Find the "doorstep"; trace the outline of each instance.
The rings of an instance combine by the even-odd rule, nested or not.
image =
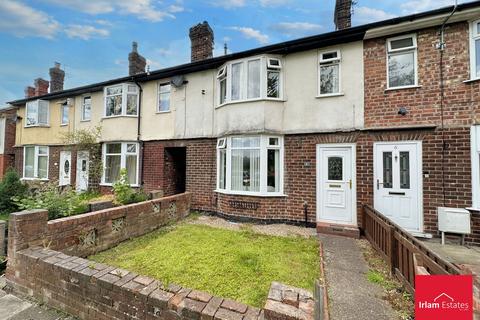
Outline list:
[[[317,222],[316,227],[318,233],[335,235],[353,238],[359,239],[360,237],[360,229],[355,225],[347,225],[337,224],[325,222]]]

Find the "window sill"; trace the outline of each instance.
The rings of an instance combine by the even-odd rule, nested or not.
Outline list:
[[[166,110],[168,111],[157,111],[156,114],[166,114],[171,113],[171,110]]]
[[[46,182],[49,181],[48,177],[47,179],[35,178],[26,178],[24,177],[20,179],[23,181],[42,181]]]
[[[92,120],[90,119],[86,119],[84,120],[80,120],[80,122],[89,122]]]
[[[99,183],[100,186],[111,187],[113,187],[113,183]],[[129,186],[135,188],[137,188],[141,186],[137,184],[133,184]]]
[[[246,192],[242,192],[228,191],[217,189],[213,192],[224,194],[227,195],[249,196],[256,197],[287,197],[287,195],[283,193],[277,193],[271,192],[273,193],[266,193]]]
[[[413,85],[411,86],[407,86],[397,87],[389,88],[385,89],[385,92],[390,91],[400,90],[407,89],[413,89],[422,88],[422,86],[420,85]]]
[[[317,95],[316,97],[317,99],[322,98],[336,97],[341,96],[342,96],[346,95],[342,92],[338,93],[326,94]]]
[[[68,124],[60,124],[60,127],[64,127],[69,125]]]
[[[264,101],[283,102],[287,101],[285,99],[275,98],[259,98],[257,99],[250,99],[246,100],[232,101],[226,102],[222,104],[216,106],[215,109],[216,109],[229,105],[238,104],[255,102]]]
[[[480,78],[475,78],[473,79],[469,79],[462,82],[465,83],[466,83],[466,84],[475,82],[480,81]]]
[[[50,125],[30,125],[28,126],[24,126],[24,128],[50,128]]]
[[[138,118],[138,116],[136,115],[118,115],[116,116],[104,116],[103,115],[102,120],[108,119],[123,118]]]

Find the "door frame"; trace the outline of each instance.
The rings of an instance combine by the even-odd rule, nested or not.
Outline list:
[[[357,207],[357,192],[356,157],[356,143],[334,143],[330,144],[317,144],[316,147],[316,220],[325,222],[345,225],[352,226],[358,226]],[[342,223],[337,221],[321,220],[321,211],[323,200],[321,185],[321,167],[320,169],[321,162],[320,153],[321,149],[334,149],[336,148],[349,148],[351,152],[351,177],[352,175],[351,201],[352,219],[351,223]]]
[[[59,186],[71,186],[72,184],[72,152],[69,150],[61,150],[59,154]],[[62,158],[62,154],[65,155],[65,154],[69,154],[69,174],[68,172],[69,178],[69,182],[65,184],[62,183],[63,177],[62,173],[64,168],[64,163]]]
[[[76,176],[75,187],[78,191],[79,189],[79,185],[81,173],[81,168],[79,165],[79,159],[81,155],[86,154],[87,156],[87,173],[88,171],[87,178],[87,184],[86,182],[87,187],[84,191],[88,190],[89,178],[89,167],[90,163],[89,162],[90,152],[86,150],[81,150],[83,151],[78,151],[76,157]]]
[[[423,194],[423,144],[421,140],[401,140],[399,141],[378,141],[373,143],[373,177],[372,181],[373,187],[373,206],[375,209],[375,203],[376,181],[377,171],[376,160],[377,146],[382,145],[415,145],[417,150],[417,165],[418,171],[417,175],[418,187],[418,198],[419,210],[418,219],[419,231],[408,231],[412,234],[416,236],[424,236],[424,217]]]

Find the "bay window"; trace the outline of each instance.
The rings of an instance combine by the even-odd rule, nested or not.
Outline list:
[[[231,102],[246,101],[260,99],[282,99],[281,83],[282,79],[282,68],[280,59],[265,57],[255,57],[231,62],[219,69],[217,75],[218,101],[219,105]]]
[[[470,26],[470,51],[471,69],[470,67],[471,73],[471,79],[480,79],[480,20],[475,20],[477,21],[472,22]]]
[[[217,141],[217,187],[218,191],[235,194],[258,195],[262,196],[271,195],[281,195],[283,191],[283,139],[280,137],[262,136],[235,136],[222,138]]]
[[[341,60],[340,51],[332,51],[330,52],[326,52],[320,53],[319,62],[319,96],[326,95],[332,95],[340,93],[340,64]]]
[[[26,107],[26,120],[25,125],[26,127],[37,126],[47,126],[49,123],[49,102],[44,100],[36,100],[34,101],[27,102]]]
[[[387,71],[388,79],[387,83],[389,89],[394,88],[411,87],[417,85],[418,72],[417,67],[417,40],[415,35],[407,35],[388,39],[387,44],[388,66]]]
[[[48,146],[24,146],[23,177],[25,179],[48,179],[48,168],[49,150]]]
[[[110,86],[105,88],[104,92],[105,100],[105,117],[124,116],[137,116],[138,105],[139,101],[138,87],[134,84],[127,83],[125,84],[121,84]]]
[[[103,157],[104,169],[102,183],[108,185],[112,184],[120,178],[120,169],[127,169],[128,180],[131,185],[138,185],[138,174],[139,162],[138,151],[139,147],[138,143],[130,142],[116,142],[114,143],[105,143],[103,146]]]

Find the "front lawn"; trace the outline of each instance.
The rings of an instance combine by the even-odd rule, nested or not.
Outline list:
[[[272,281],[276,281],[313,291],[314,280],[319,277],[319,257],[318,242],[317,238],[283,237],[260,235],[249,230],[233,231],[201,225],[182,223],[172,227],[167,227],[138,238],[122,243],[116,247],[91,257],[90,259],[153,277],[164,283],[173,282],[188,288],[202,290],[214,295],[233,299],[257,307],[263,307]]]

